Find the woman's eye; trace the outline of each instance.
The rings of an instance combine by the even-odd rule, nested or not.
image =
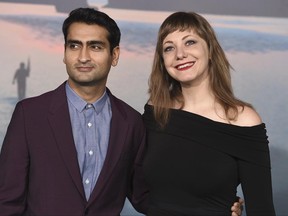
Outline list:
[[[173,47],[171,46],[167,46],[169,47],[164,48],[164,52],[168,52],[173,50]]]
[[[187,44],[188,46],[192,45],[196,43],[194,40],[189,40],[186,42],[186,46]]]

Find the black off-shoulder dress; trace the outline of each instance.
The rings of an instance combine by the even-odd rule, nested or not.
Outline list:
[[[143,117],[147,130],[147,150],[144,162],[144,174],[150,189],[150,205],[148,215],[153,216],[172,216],[177,215],[202,216],[231,215],[230,209],[236,199],[237,186],[241,184],[245,201],[245,208],[248,216],[261,215],[266,216],[275,215],[272,196],[271,175],[270,159],[265,124],[249,127],[243,127],[217,122],[199,115],[184,111],[172,109],[169,122],[165,129],[160,129],[153,116],[152,106],[146,104]]]

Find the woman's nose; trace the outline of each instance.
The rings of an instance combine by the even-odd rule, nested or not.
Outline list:
[[[176,58],[178,59],[182,59],[187,57],[187,53],[184,48],[180,47],[178,49],[177,47]]]

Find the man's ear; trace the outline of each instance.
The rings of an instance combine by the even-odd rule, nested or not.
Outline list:
[[[64,50],[63,63],[66,64],[65,56],[66,48],[66,44],[64,44]]]
[[[115,67],[118,63],[119,58],[120,54],[120,47],[118,46],[114,48],[112,52],[112,59],[113,57],[111,65]]]

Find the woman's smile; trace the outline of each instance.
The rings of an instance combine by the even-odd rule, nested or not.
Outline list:
[[[195,63],[195,61],[190,61],[192,62],[187,62],[183,64],[180,64],[175,67],[177,70],[182,70],[180,71],[185,70],[192,68]]]

